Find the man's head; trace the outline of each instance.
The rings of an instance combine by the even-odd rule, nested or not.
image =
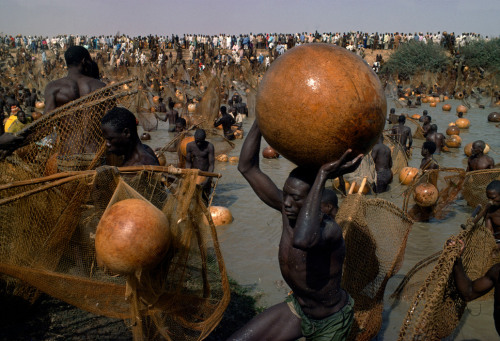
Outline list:
[[[177,118],[176,122],[175,123],[175,132],[179,133],[180,132],[184,131],[186,129],[187,123],[185,119],[181,117],[182,118]]]
[[[427,116],[428,115],[428,111],[427,110],[423,110],[423,116]]]
[[[486,146],[485,142],[481,140],[476,140],[478,141],[473,142],[471,152],[472,155],[477,156],[483,154],[484,150]]]
[[[91,62],[91,58],[90,54],[87,49],[82,46],[72,46],[67,49],[64,55],[66,63],[68,67],[73,66],[78,66],[83,62]]]
[[[17,114],[17,118],[21,123],[25,124],[27,123],[26,116],[24,112],[25,111],[20,110]]]
[[[315,180],[317,171],[306,168],[298,167],[291,172],[284,185],[283,190],[283,209],[288,218],[292,220],[296,220],[299,212],[303,205],[311,187]]]
[[[492,205],[496,206],[500,206],[500,180],[492,180],[494,181],[490,182],[486,188],[486,195]]]
[[[334,219],[338,211],[338,200],[337,196],[335,192],[329,189],[324,189],[321,202],[321,213],[329,215]]]
[[[120,107],[113,107],[101,120],[101,128],[103,135],[106,140],[106,145],[109,152],[119,155],[124,155],[131,146],[136,144],[139,140],[135,116],[127,109]]]
[[[431,124],[429,129],[431,133],[432,132],[437,132],[438,127],[437,126],[436,124]]]
[[[221,106],[220,109],[222,115],[225,115],[227,112],[227,110],[226,106]]]
[[[194,137],[196,145],[200,146],[204,144],[205,142],[206,137],[206,133],[205,130],[201,129],[197,129],[195,132]]]
[[[425,157],[432,155],[433,155],[436,150],[437,147],[435,143],[431,141],[425,141],[422,146],[421,155]]]
[[[406,122],[406,118],[405,115],[400,115],[398,118],[398,123],[400,123],[404,124]]]
[[[423,117],[423,123],[426,124],[430,124],[431,120],[431,116],[426,115],[424,116]]]

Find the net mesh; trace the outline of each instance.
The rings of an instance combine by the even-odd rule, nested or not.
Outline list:
[[[196,185],[198,171],[153,166],[118,168],[104,166],[96,170],[60,173],[47,177],[0,185],[0,216],[3,232],[0,236],[0,272],[5,273],[15,293],[33,301],[39,290],[84,310],[101,315],[129,320],[136,340],[162,338],[169,340],[202,340],[218,325],[229,300],[229,286],[214,226],[209,212],[201,199],[200,187]],[[119,201],[131,198],[144,200],[160,209],[167,216],[170,228],[171,246],[163,260],[151,270],[144,269],[131,276],[120,276],[96,265],[94,241],[97,223],[108,207]]]
[[[375,163],[370,153],[368,153],[362,160],[358,168],[353,172],[345,176],[346,179],[351,182],[355,181],[358,184],[362,184],[361,183],[365,177],[369,186],[373,187],[377,176],[376,174]],[[384,134],[384,144],[391,149],[391,155],[393,164],[391,170],[393,174],[399,174],[401,169],[408,166],[408,157],[401,145],[392,139],[389,134]]]
[[[460,245],[457,240],[464,240],[465,248],[462,255],[462,260],[467,276],[472,280],[479,278],[495,263],[499,260],[496,252],[496,244],[490,231],[485,228],[484,224],[479,224],[469,219],[465,230],[456,236],[449,239],[455,241],[454,245],[445,245],[442,251],[428,257],[420,262],[408,273],[403,281],[403,286],[414,287],[420,282],[419,288],[415,294],[400,331],[399,340],[438,340],[451,335],[459,323],[465,309],[466,303],[457,291],[452,273],[454,263],[460,252]],[[403,291],[401,285],[393,296],[399,297]],[[425,275],[423,283],[418,280]]]
[[[104,87],[74,101],[68,103],[43,116],[18,133],[25,138],[22,148],[17,149],[13,155],[0,163],[0,172],[2,176],[0,183],[4,183],[9,180],[21,180],[49,175],[59,172],[85,170],[92,169],[101,164],[105,155],[105,142],[101,132],[101,118],[113,107],[119,105],[128,106],[132,96],[138,91],[130,90],[123,90],[124,85],[132,83],[134,79],[125,81]]]
[[[354,311],[355,320],[348,339],[355,340],[370,340],[378,334],[382,324],[383,298],[387,282],[399,269],[403,260],[407,239],[413,223],[405,214],[391,202],[381,199],[366,199],[363,195],[353,194],[346,197],[339,209],[336,219],[342,228],[346,246],[346,254],[343,271],[342,286],[355,300]]]
[[[468,205],[475,207],[480,204],[484,206],[488,200],[485,194],[487,185],[494,180],[500,180],[500,168],[491,169],[474,171],[466,173],[462,192],[465,200],[467,201]]]
[[[403,208],[410,216],[416,220],[427,220],[433,217],[440,219],[444,219],[450,211],[449,206],[455,201],[462,190],[464,184],[465,172],[462,168],[439,168],[441,169],[426,170],[419,176],[408,187],[404,193],[404,201]],[[413,199],[417,186],[424,183],[431,183],[438,189],[439,195],[436,203],[427,210],[425,210],[418,206]]]

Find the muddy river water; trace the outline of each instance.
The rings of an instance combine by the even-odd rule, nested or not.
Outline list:
[[[281,214],[262,203],[238,171],[235,164],[216,162],[215,171],[221,173],[222,177],[219,182],[213,204],[229,207],[235,220],[229,225],[218,227],[218,234],[228,274],[242,285],[252,288],[252,293],[259,297],[259,304],[266,307],[283,301],[289,289],[281,276],[278,264],[278,249],[281,230]],[[382,329],[377,338],[381,340],[393,340],[397,338],[409,304],[403,301],[394,306],[388,298],[409,269],[420,260],[441,249],[447,238],[460,231],[460,224],[464,223],[473,210],[464,200],[457,200],[452,206],[452,214],[443,221],[432,220],[426,223],[415,223],[409,236],[403,265],[399,273],[390,280],[387,286]],[[482,139],[491,146],[490,156],[494,158],[496,163],[500,162],[500,129],[487,122],[487,115],[493,111],[499,111],[492,108],[480,109],[470,108],[465,117],[471,121],[470,129],[461,131],[462,146],[436,157],[439,164],[445,167],[466,167],[466,158],[462,149],[467,143]],[[493,321],[493,300],[489,299],[470,303],[459,327],[452,338],[458,340],[490,340],[498,338]],[[448,123],[456,120],[455,108],[462,102],[454,100],[446,101],[453,106],[450,112],[442,111],[442,102],[432,109],[427,103],[415,109],[397,108],[393,100],[388,99],[388,110],[392,107],[396,107],[396,113],[421,114],[424,109],[428,110],[433,122],[438,125],[438,131],[444,134]],[[283,158],[269,160],[261,159],[261,168],[281,188],[289,172],[294,168],[293,164]],[[390,191],[378,196],[394,203],[402,208],[403,200],[401,194],[405,188],[398,183],[396,175]],[[160,123],[159,129],[151,133],[153,139],[148,143],[153,148],[165,145],[172,137],[167,131],[167,125]],[[421,159],[419,147],[423,144],[423,140],[414,140],[415,150],[409,164],[414,167],[419,167]],[[227,155],[238,156],[244,140],[235,140],[236,147]],[[251,117],[244,122],[244,130],[249,131],[254,118]],[[262,149],[268,144],[263,140]]]

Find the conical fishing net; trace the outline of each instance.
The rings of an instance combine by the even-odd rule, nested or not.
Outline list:
[[[409,124],[409,125],[413,132],[413,138],[418,139],[425,140],[423,128],[422,127],[418,121],[412,118],[407,115],[406,119]]]
[[[9,279],[16,294],[32,300],[36,298],[37,289],[77,307],[99,315],[129,320],[135,339],[200,340],[206,337],[218,324],[229,301],[229,285],[214,226],[209,213],[201,198],[200,187],[195,184],[199,175],[212,176],[216,174],[165,167],[142,166],[121,168],[101,167],[96,170],[60,173],[47,177],[0,185],[0,220],[3,224],[0,239],[0,272],[19,280]],[[94,242],[97,225],[104,212],[116,202],[131,198],[143,200],[161,210],[168,218],[170,245],[168,252],[154,268],[138,270],[134,275],[122,276],[97,266]]]
[[[387,282],[399,269],[403,260],[407,239],[413,223],[405,214],[391,202],[381,199],[367,199],[358,193],[346,197],[339,208],[336,219],[343,231],[346,247],[346,251],[342,279],[342,286],[353,298],[355,302],[354,308],[355,316],[349,339],[356,340],[370,340],[378,334],[382,324],[383,298]]]
[[[101,119],[113,106],[129,104],[130,98],[138,91],[124,90],[122,86],[132,83],[135,79],[132,79],[104,87],[74,101],[68,103],[43,116],[28,126],[17,134],[25,138],[22,148],[17,149],[12,156],[0,162],[0,183],[31,178],[41,177],[59,172],[85,170],[92,169],[100,165],[105,152],[105,142],[101,132]]]
[[[485,228],[483,223],[479,223],[471,219],[467,222],[466,230],[449,239],[455,241],[455,245],[445,245],[442,252],[432,255],[418,263],[406,276],[402,283],[393,296],[399,297],[403,291],[405,286],[414,287],[423,274],[427,275],[424,281],[415,294],[400,331],[399,340],[439,340],[452,334],[462,317],[466,304],[456,289],[452,272],[454,263],[460,252],[460,245],[457,240],[463,240],[465,244],[462,260],[467,276],[472,280],[479,278],[499,259],[495,256],[496,244],[490,231]]]
[[[365,177],[369,186],[373,187],[373,185],[376,181],[376,173],[375,164],[370,152],[366,154],[358,168],[353,172],[344,177],[352,183],[354,181],[360,185]],[[408,159],[407,155],[399,143],[390,138],[390,135],[384,134],[384,144],[391,149],[392,165],[391,169],[392,173],[398,175],[401,169],[408,166]]]
[[[462,191],[464,198],[470,206],[475,207],[480,204],[484,206],[488,200],[486,196],[486,188],[491,181],[496,180],[500,180],[500,168],[493,169],[482,170],[467,172],[465,175],[465,179],[463,185],[463,191]]]
[[[437,201],[428,211],[431,212],[431,216],[440,219],[444,219],[449,212],[449,206],[455,201],[462,190],[466,172],[460,168],[439,168],[441,169],[426,170],[419,176],[415,178],[414,182],[410,185],[408,187],[404,193],[404,199],[403,210],[407,211],[412,217],[416,217],[420,215],[420,207],[415,203],[414,198],[415,190],[418,185],[425,183],[431,183],[438,189],[439,195]]]

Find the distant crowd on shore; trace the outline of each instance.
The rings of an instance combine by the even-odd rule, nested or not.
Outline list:
[[[386,50],[397,49],[399,45],[413,41],[431,42],[449,48],[458,48],[478,40],[489,40],[490,37],[474,33],[463,33],[457,36],[453,33],[441,32],[433,33],[425,32],[404,33],[400,32],[370,33],[359,31],[328,33],[316,33],[268,33],[231,35],[225,34],[211,35],[191,34],[163,36],[153,35],[131,37],[127,35],[118,35],[112,36],[60,35],[52,37],[32,36],[25,36],[19,35],[13,36],[5,35],[0,38],[0,43],[10,47],[22,47],[36,53],[49,49],[65,50],[68,46],[81,45],[90,50],[126,50],[127,52],[144,49],[152,49],[156,47],[163,50],[170,49],[197,49],[201,45],[206,49],[236,50],[240,48],[245,49],[270,49],[277,48],[278,50],[290,48],[296,45],[315,42],[321,42],[333,44],[352,50],[367,49],[377,50],[381,49]]]

